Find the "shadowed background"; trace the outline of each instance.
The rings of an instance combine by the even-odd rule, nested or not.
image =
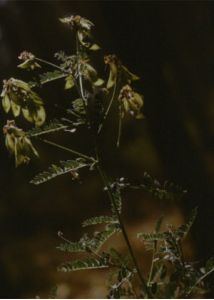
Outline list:
[[[145,170],[160,180],[168,179],[179,184],[189,191],[182,203],[174,205],[163,204],[153,200],[141,192],[127,194],[124,201],[124,215],[131,237],[141,230],[151,230],[156,218],[164,212],[168,215],[168,219],[180,223],[192,207],[199,206],[199,214],[192,233],[191,252],[195,259],[204,260],[214,253],[213,219],[214,139],[214,4],[210,2],[183,2],[123,1],[114,2],[108,1],[14,1],[0,0],[0,81],[11,77],[29,79],[29,74],[17,69],[17,56],[24,50],[29,50],[37,56],[51,60],[55,52],[62,49],[69,54],[74,48],[70,31],[59,22],[57,18],[74,14],[79,14],[91,20],[96,25],[95,36],[102,48],[103,54],[116,53],[128,68],[142,78],[138,86],[145,96],[144,121],[126,122],[122,136],[121,152],[110,148],[115,138],[113,124],[114,120],[110,120],[102,140],[102,150],[107,171],[110,176],[124,176],[139,180]],[[28,184],[36,173],[59,159],[68,159],[69,155],[40,143],[35,144],[41,156],[40,161],[35,161],[28,166],[15,169],[13,159],[9,157],[1,134],[0,153],[0,191],[1,195],[0,208],[1,235],[0,258],[0,297],[7,298],[34,297],[38,294],[45,297],[52,286],[58,283],[62,297],[104,297],[105,274],[93,276],[89,273],[81,273],[65,276],[56,272],[57,264],[69,258],[55,249],[59,243],[56,231],[60,230],[72,240],[78,239],[80,235],[80,223],[84,218],[108,211],[108,202],[103,195],[100,183],[95,174],[84,173],[81,184],[72,181],[70,177],[66,176],[37,187]],[[61,92],[62,86],[52,84],[41,92],[51,116],[60,113],[65,99],[72,99],[72,94]],[[77,135],[59,137],[59,141],[85,152],[90,151],[90,140]],[[0,122],[2,126],[13,116],[7,116],[1,111]],[[24,125],[23,120],[19,120],[20,126]]]

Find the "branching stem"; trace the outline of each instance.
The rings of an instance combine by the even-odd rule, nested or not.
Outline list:
[[[112,203],[118,219],[122,233],[128,249],[133,262],[137,272],[142,285],[142,288],[145,294],[146,295],[150,298],[152,298],[152,296],[149,289],[148,288],[140,269],[136,258],[129,240],[127,232],[120,214],[117,207],[114,196],[111,189],[109,182],[100,165],[98,163],[96,166],[98,173],[99,173],[104,185],[107,189],[108,195]]]

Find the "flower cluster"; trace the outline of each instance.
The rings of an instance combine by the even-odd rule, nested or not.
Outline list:
[[[36,150],[33,146],[29,138],[24,131],[16,126],[14,120],[9,120],[11,121],[7,121],[7,123],[3,128],[3,132],[5,136],[5,144],[8,150],[11,154],[15,155],[15,160],[16,166],[18,166],[29,162],[31,157],[34,156],[39,156],[37,151]]]
[[[17,57],[24,62],[22,62],[22,63],[17,66],[20,68],[30,70],[34,70],[36,68],[41,68],[41,66],[36,62],[35,57],[32,53],[25,51],[24,51]]]
[[[44,123],[46,116],[45,110],[44,108],[42,99],[32,90],[29,84],[21,80],[11,78],[8,80],[3,80],[3,89],[1,95],[3,108],[7,114],[11,109],[14,116],[15,117],[19,116],[21,112],[26,120],[32,123],[35,123],[36,126],[40,126]]]
[[[91,30],[91,27],[95,25],[90,21],[89,20],[82,17],[78,15],[71,15],[70,17],[60,18],[60,21],[65,24],[70,26],[72,29],[74,28],[78,29]]]
[[[100,49],[100,47],[96,44],[93,43],[93,38],[91,34],[91,29],[94,25],[91,21],[78,15],[71,15],[70,17],[62,18],[59,20],[63,23],[67,25],[72,29],[76,30],[79,43],[84,47],[90,50],[91,50],[95,51]]]
[[[118,99],[122,106],[122,116],[123,118],[124,114],[129,114],[137,119],[143,118],[143,113],[142,115],[141,109],[143,105],[143,95],[141,95],[138,93],[134,92],[131,86],[127,84],[128,85],[123,86],[120,92]]]

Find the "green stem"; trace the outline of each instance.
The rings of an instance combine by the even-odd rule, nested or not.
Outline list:
[[[119,117],[118,132],[117,142],[116,144],[119,149],[121,136],[122,128],[122,108],[120,103],[119,108]]]
[[[65,126],[63,125],[57,128],[50,129],[41,131],[41,132],[34,133],[30,133],[29,131],[28,136],[34,138],[34,137],[38,137],[38,136],[51,133],[56,131],[63,130],[68,128],[69,127],[65,125]]]
[[[78,72],[79,86],[80,96],[82,97],[84,104],[86,110],[87,106],[87,100],[84,93],[83,85],[83,81],[81,71],[81,66],[79,60],[80,55],[81,55],[79,42],[77,33],[76,36],[76,44],[77,60],[77,66]]]
[[[47,144],[51,145],[58,148],[71,153],[78,156],[83,158],[87,160],[89,160],[94,163],[98,162],[92,157],[90,157],[86,155],[74,150],[61,145],[51,141],[44,139],[39,139],[42,141]]]
[[[152,261],[150,269],[149,276],[147,284],[148,288],[150,285],[150,283],[152,279],[154,266],[155,252],[155,247],[153,248]]]
[[[59,70],[65,73],[69,74],[71,73],[65,70],[61,67],[55,64],[40,58],[36,57],[35,56],[35,60],[39,61],[37,62],[42,62],[43,63]]]
[[[122,233],[128,249],[133,262],[137,272],[140,280],[145,294],[148,295],[149,298],[152,298],[152,296],[149,289],[148,288],[140,269],[136,258],[135,256],[129,240],[127,232],[120,214],[117,207],[109,182],[106,177],[101,167],[97,164],[96,167],[99,174],[102,179],[104,185],[107,189],[108,195],[111,201],[117,216],[120,226]]]
[[[195,287],[208,276],[213,272],[214,272],[214,268],[213,268],[205,274],[196,281],[196,282],[189,290],[186,294],[185,296],[189,296]]]
[[[102,129],[102,128],[107,117],[110,110],[115,97],[117,86],[117,82],[116,80],[114,87],[112,95],[108,106],[103,117],[103,120],[98,129],[98,135]]]

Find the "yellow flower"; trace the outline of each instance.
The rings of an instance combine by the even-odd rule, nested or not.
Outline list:
[[[30,157],[35,156],[39,156],[37,151],[33,146],[30,140],[27,136],[25,132],[21,129],[17,127],[16,128],[15,121],[13,120],[8,120],[6,125],[3,128],[3,132],[5,136],[5,144],[7,148],[12,155],[15,155],[15,160],[16,166],[27,163],[30,161]]]
[[[35,124],[37,126],[41,126],[45,121],[46,115],[42,100],[31,88],[28,83],[14,78],[10,78],[9,80],[3,80],[3,89],[1,95],[3,108],[7,114],[11,109],[14,116],[15,117],[19,116],[21,112],[25,119],[30,122]]]
[[[134,92],[130,85],[126,84],[128,85],[123,86],[121,90],[120,91],[119,97],[118,99],[122,106],[122,115],[123,117],[125,113],[129,114],[137,119],[143,118],[143,115],[141,111],[142,108],[144,103],[143,99],[143,95],[141,95],[138,93]]]

